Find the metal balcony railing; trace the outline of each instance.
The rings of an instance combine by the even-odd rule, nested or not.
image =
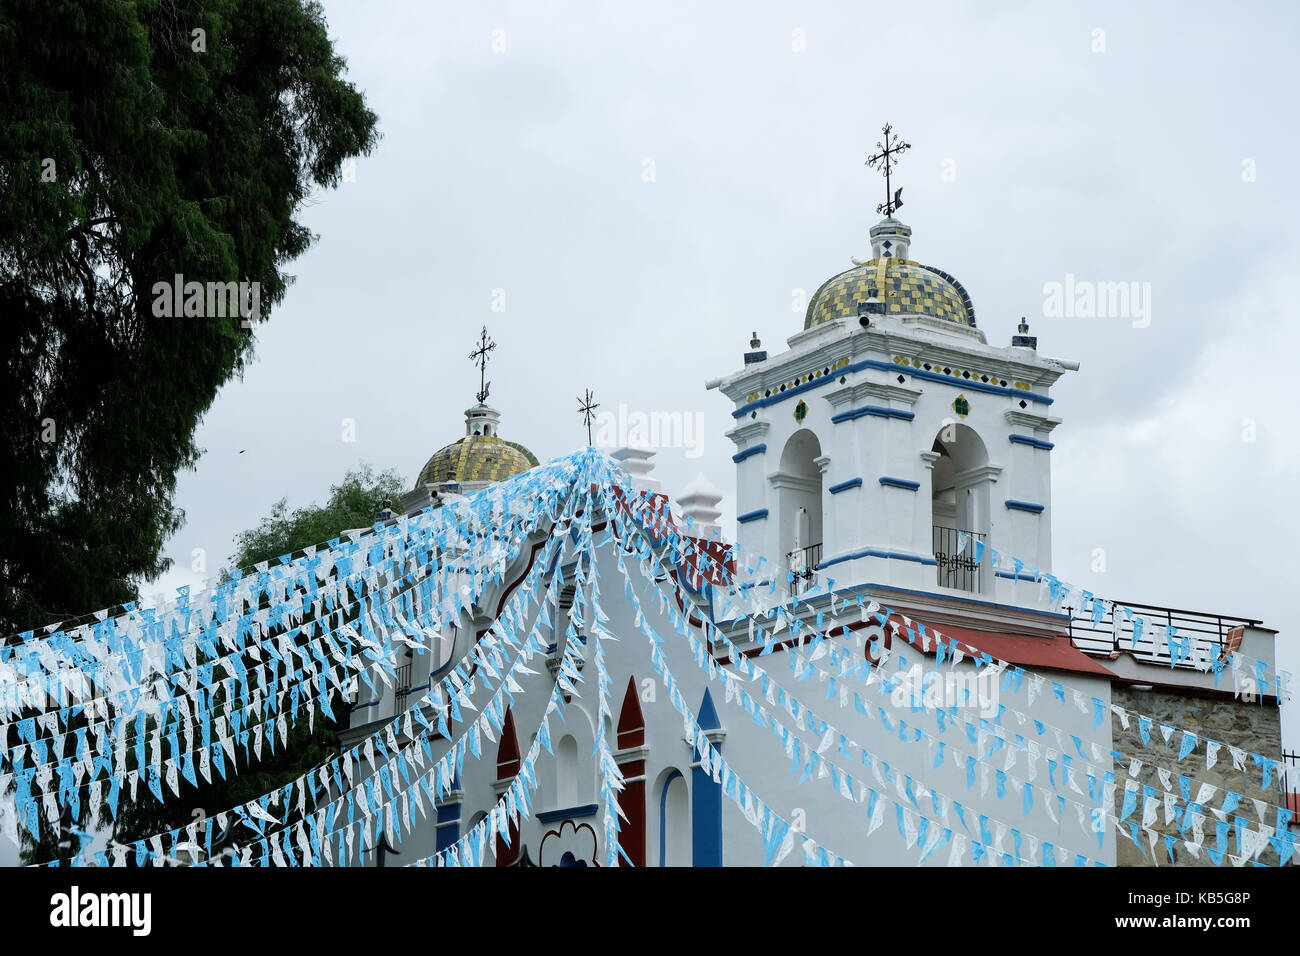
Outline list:
[[[1261,621],[1205,612],[1198,612],[1119,601],[1107,609],[1098,622],[1093,622],[1091,607],[1078,608],[1066,605],[1062,610],[1070,616],[1070,638],[1076,646],[1087,653],[1106,657],[1120,651],[1131,652],[1138,660],[1168,666],[1171,654],[1165,639],[1165,627],[1172,626],[1177,639],[1191,639],[1194,653],[1177,663],[1179,668],[1191,668],[1198,657],[1215,660],[1226,651],[1235,653],[1238,648],[1229,646],[1229,632],[1239,626],[1258,626]],[[1135,646],[1133,641],[1134,618],[1140,616],[1145,622]],[[1129,607],[1133,616],[1115,610],[1116,606]]]
[[[401,714],[407,710],[412,678],[412,664],[408,663],[396,667],[397,677],[395,684],[395,714]]]
[[[937,525],[932,527],[933,537],[933,552],[937,565],[937,582],[939,586],[975,593],[981,592],[979,569],[974,560],[975,542],[985,540],[985,534]],[[958,541],[962,532],[970,537],[965,549],[959,552]]]
[[[815,577],[814,573],[820,563],[822,556],[823,543],[819,542],[815,544],[793,550],[787,554],[787,563],[790,570],[793,574],[792,593],[797,594],[802,593],[812,587]]]

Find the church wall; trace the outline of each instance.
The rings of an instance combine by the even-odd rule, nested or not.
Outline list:
[[[1171,771],[1174,791],[1179,792],[1179,775],[1193,776],[1191,797],[1194,801],[1202,783],[1220,788],[1210,805],[1220,807],[1225,789],[1241,794],[1241,805],[1228,818],[1229,825],[1240,815],[1255,829],[1260,821],[1251,799],[1259,799],[1270,805],[1280,803],[1277,784],[1264,792],[1259,768],[1247,757],[1244,770],[1236,770],[1226,746],[1220,750],[1214,767],[1206,771],[1205,747],[1200,745],[1180,763],[1177,759],[1182,733],[1174,733],[1167,745],[1159,726],[1165,723],[1241,749],[1278,759],[1276,751],[1270,751],[1280,740],[1280,710],[1272,700],[1249,702],[1229,697],[1135,689],[1131,686],[1115,685],[1112,700],[1134,713],[1149,715],[1153,721],[1148,743],[1143,743],[1138,722],[1133,718],[1125,729],[1117,716],[1112,719],[1117,751],[1143,762],[1138,774],[1132,778],[1117,766],[1122,783],[1116,794],[1115,814],[1122,814],[1124,779],[1135,779],[1140,788],[1151,787],[1159,801],[1166,790],[1158,774],[1159,766]],[[1163,805],[1147,826],[1161,835],[1153,861],[1151,847],[1145,840],[1140,848],[1129,839],[1119,838],[1118,863],[1125,866],[1164,866],[1170,863],[1163,837],[1169,833],[1181,839],[1176,821],[1166,823]],[[1216,866],[1204,848],[1196,857],[1179,842],[1172,850],[1177,866]],[[1215,815],[1205,811],[1205,848],[1217,849]],[[1143,790],[1139,788],[1136,807],[1126,820],[1143,822]],[[1269,848],[1259,859],[1270,865],[1277,865],[1277,854]],[[1223,846],[1235,855],[1237,848],[1235,835],[1224,839]],[[1276,810],[1266,808],[1265,823],[1274,823]]]
[[[671,651],[670,665],[690,708],[697,713],[706,686],[710,687],[725,733],[720,749],[735,771],[776,810],[787,817],[804,817],[809,834],[858,864],[915,865],[920,855],[900,838],[891,803],[882,826],[868,839],[864,804],[851,803],[833,791],[828,780],[810,779],[799,785],[779,740],[767,729],[758,727],[737,703],[728,705],[720,686],[709,682],[690,658],[684,639],[654,609],[658,602],[647,598],[642,588],[643,608]],[[979,779],[968,790],[965,771],[953,766],[950,757],[938,771],[925,743],[904,743],[897,738],[900,719],[965,752],[975,751],[959,727],[940,734],[933,715],[895,707],[874,688],[856,686],[865,704],[885,708],[894,730],[853,710],[825,700],[826,685],[815,680],[795,681],[787,652],[778,652],[756,661],[777,681],[831,723],[897,770],[928,782],[964,804],[971,825],[978,834],[978,814],[986,814],[1016,828],[1113,865],[1115,840],[1109,832],[1101,848],[1092,832],[1081,829],[1072,805],[1053,822],[1037,792],[1028,818],[1023,812],[1023,793],[1009,791],[999,800],[994,771],[1005,767],[1005,751],[997,753],[989,765],[986,793]],[[1028,683],[1019,688],[998,689],[1000,703],[1062,727],[1066,747],[1073,748],[1069,733],[1079,736],[1087,753],[1092,740],[1108,755],[1111,743],[1109,721],[1094,731],[1091,703],[1086,714],[1051,697],[1051,684],[1045,685],[1032,706],[1027,702]],[[682,721],[658,685],[655,703],[642,702],[650,751],[646,779],[656,781],[664,771],[677,766],[689,780],[692,754],[683,739]],[[604,608],[620,641],[606,649],[614,687],[624,686],[629,672],[640,678],[649,674],[649,644],[633,627],[633,612],[626,602],[610,600],[607,586]],[[724,865],[763,865],[763,850],[757,834],[730,800],[723,798]],[[1061,681],[1068,702],[1074,689],[1109,706],[1109,683],[1094,678],[1050,673],[1049,679]],[[837,754],[833,746],[826,756],[874,790],[896,796],[892,787],[881,788],[857,755]],[[1039,737],[1031,720],[1023,726],[1007,711],[1000,720],[1009,735],[1038,740],[1044,748],[1057,746],[1051,736]],[[658,792],[650,790],[649,860],[657,864]],[[1010,772],[1023,779],[1028,775],[1026,755],[1020,754]],[[1039,759],[1036,783],[1049,786],[1046,759]],[[928,859],[927,864],[944,865],[949,857],[947,848]],[[1063,784],[1058,763],[1055,777],[1062,793],[1086,801]],[[804,746],[815,749],[819,741],[803,731]],[[1081,771],[1076,779],[1086,795],[1089,783]],[[912,663],[922,656],[908,647],[904,653]],[[602,566],[603,581],[610,580],[611,563]],[[791,856],[784,865],[800,865],[802,859]],[[793,729],[794,720],[786,715],[781,721]],[[1009,834],[1002,844],[1010,850],[1013,841]],[[957,669],[974,673],[969,664]],[[978,711],[970,719],[978,726]]]
[[[905,847],[890,803],[881,828],[866,837],[866,807],[835,794],[827,780],[809,779],[800,785],[779,742],[702,674],[648,587],[638,584],[643,609],[669,648],[670,665],[691,710],[698,714],[706,686],[711,689],[724,733],[721,750],[739,776],[779,813],[802,822],[814,838],[857,864],[916,865],[920,852]],[[1023,794],[1009,789],[998,799],[995,771],[1006,767],[1006,751],[996,754],[989,765],[987,788],[979,778],[968,790],[965,770],[953,766],[950,756],[938,770],[927,744],[899,741],[900,719],[965,752],[974,751],[960,726],[940,734],[933,714],[895,706],[876,689],[855,685],[866,705],[885,708],[893,730],[854,711],[825,700],[826,684],[793,679],[788,652],[777,652],[758,661],[771,677],[896,771],[927,781],[964,805],[973,833],[979,833],[978,816],[982,813],[1044,840],[1113,864],[1116,844],[1111,832],[1100,849],[1092,834],[1080,828],[1072,806],[1052,821],[1039,792],[1027,818],[1023,811]],[[611,619],[607,627],[620,639],[605,646],[613,690],[609,704],[616,716],[629,676],[641,687],[645,730],[646,864],[660,863],[662,786],[669,775],[680,772],[692,815],[700,782],[692,772],[693,755],[683,738],[683,723],[657,680],[650,701],[643,682],[652,675],[648,640],[634,626],[634,611],[624,597],[613,554],[599,555],[604,610]],[[541,788],[535,799],[536,814],[523,827],[521,837],[533,863],[555,862],[563,851],[604,861],[599,815],[559,804],[555,761],[544,753],[537,766]],[[551,740],[574,736],[580,782],[573,787],[598,802],[596,768],[591,752],[596,730],[594,674],[586,664],[580,696],[567,705],[564,722],[552,719]],[[1030,706],[1025,683],[1018,689],[999,685],[1000,703],[1062,727],[1067,748],[1072,734],[1080,736],[1086,753],[1092,740],[1107,754],[1111,747],[1109,722],[1094,732],[1091,714],[1053,700],[1049,683]],[[483,738],[481,760],[467,760],[461,782],[460,833],[497,799],[496,745]],[[729,799],[722,799],[722,860],[725,865],[763,865],[763,850],[757,834]],[[521,752],[526,752],[534,739],[547,695],[530,691],[516,696],[513,712]],[[432,815],[397,847],[400,855],[388,863],[396,866],[433,853],[437,845]],[[863,783],[892,798],[898,795],[891,786],[881,787],[853,750],[848,757],[831,748],[826,755]],[[1074,688],[1109,705],[1109,684],[1088,677],[1048,674],[1061,682],[1068,702]],[[1039,738],[1032,723],[1021,725],[1009,710],[1000,719],[1005,730],[1054,748],[1051,733]],[[1023,779],[1028,772],[1024,753],[1008,771]],[[1047,762],[1040,758],[1035,782],[1048,787]],[[948,846],[928,859],[926,865],[945,865]],[[922,658],[914,649],[894,645],[912,663]],[[805,748],[818,746],[811,732],[800,733]],[[549,691],[548,678],[540,673],[529,680]],[[1086,795],[1089,782],[1081,773],[1076,779]],[[637,565],[627,562],[635,581],[641,581]],[[798,854],[785,859],[784,865],[800,865]],[[1062,785],[1060,792],[1086,800]],[[922,807],[934,807],[917,792]],[[1002,846],[1013,847],[1009,833]],[[781,721],[794,728],[787,714]]]

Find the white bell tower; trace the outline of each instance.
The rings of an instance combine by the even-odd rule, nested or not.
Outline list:
[[[868,583],[1014,606],[1039,606],[1039,588],[1011,569],[994,571],[987,560],[971,567],[977,542],[1024,561],[1024,567],[1051,571],[1051,433],[1059,423],[1050,389],[1060,376],[1078,365],[1040,356],[1023,320],[1009,347],[991,346],[976,325],[974,307],[960,282],[944,271],[910,260],[912,230],[890,215],[871,230],[872,258],[828,280],[810,299],[803,330],[787,339],[787,350],[768,356],[755,336],[743,370],[711,383],[734,402],[734,425],[727,434],[735,443],[738,543],[743,553],[765,556],[783,583],[788,569],[819,568],[836,580],[836,587]]]

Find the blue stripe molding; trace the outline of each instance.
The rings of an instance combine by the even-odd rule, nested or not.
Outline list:
[[[946,384],[956,389],[980,392],[1017,398],[1036,403],[1050,405],[1055,401],[1051,398],[1037,393],[962,379],[955,380],[948,376],[913,368],[904,369],[897,364],[870,360],[865,360],[836,369],[839,377],[861,370],[872,369],[901,373],[911,377]],[[770,406],[812,389],[817,388],[838,380],[837,375],[829,375],[744,404],[732,412],[733,417],[738,419],[753,410]]]
[[[567,819],[576,819],[595,816],[599,809],[598,804],[591,804],[571,808],[537,812],[535,817],[542,823],[550,823]]]
[[[833,424],[854,420],[861,417],[868,416],[887,418],[893,418],[908,421],[914,420],[914,413],[901,410],[897,410],[879,406],[865,406],[839,413],[833,416],[831,420]]]
[[[746,513],[737,517],[737,522],[741,524],[747,523],[758,520],[767,518],[769,515],[769,509],[761,509]]]
[[[861,487],[863,482],[861,477],[857,477],[831,486],[827,489],[830,494],[836,494],[854,488]]]
[[[1029,436],[1014,434],[1010,434],[1009,439],[1011,443],[1028,445],[1037,449],[1050,450],[1054,448],[1054,443],[1042,440]]]
[[[1006,509],[1022,511],[1035,514],[1041,514],[1044,510],[1044,505],[1009,499],[1005,501]]]
[[[933,558],[926,558],[913,555],[875,549],[866,549],[861,551],[840,555],[822,562],[818,566],[818,570],[824,569],[839,563],[864,557],[876,557],[888,559],[911,561],[925,565],[937,565],[937,561]]]
[[[1036,581],[1035,576],[1021,572],[1007,571],[998,570],[994,572],[996,577],[1015,580],[1028,581]]]
[[[919,490],[920,486],[918,482],[884,476],[882,476],[878,479],[881,486],[898,488],[915,492]]]
[[[733,463],[739,463],[755,455],[765,453],[767,449],[766,443],[756,445],[741,451],[732,456]]]

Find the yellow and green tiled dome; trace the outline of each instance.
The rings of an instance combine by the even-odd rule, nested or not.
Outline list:
[[[810,301],[805,318],[805,329],[846,316],[857,316],[859,303],[873,297],[881,301],[886,315],[922,315],[975,328],[974,309],[969,296],[957,280],[943,271],[909,260],[885,255],[874,258],[831,278],[818,289]]]
[[[466,436],[434,453],[422,469],[417,480],[417,486],[447,482],[498,482],[527,471],[539,464],[537,458],[522,445],[489,435],[475,434]]]

